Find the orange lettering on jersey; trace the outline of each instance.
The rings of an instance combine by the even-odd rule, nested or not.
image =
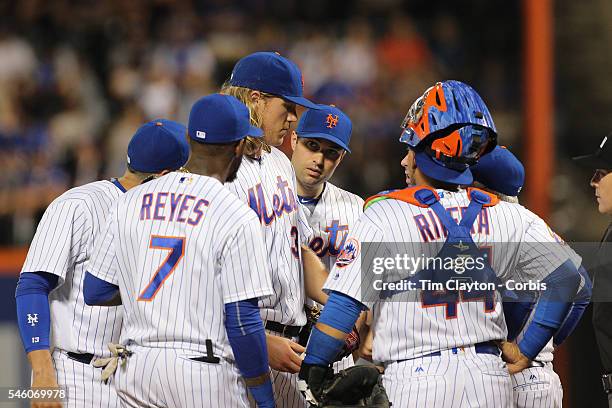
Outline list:
[[[314,237],[309,244],[310,249],[314,251],[317,255],[317,256],[321,257],[325,256],[327,249],[324,245],[324,241],[323,238],[319,237]]]
[[[248,199],[249,205],[257,214],[261,222],[265,225],[269,225],[277,218],[281,216],[285,213],[290,214],[298,209],[295,194],[292,189],[288,187],[289,183],[280,176],[277,176],[277,193],[272,195],[272,202],[268,203],[261,182],[254,187],[248,189]],[[269,204],[272,205],[271,212],[268,208]]]
[[[339,255],[343,248],[348,235],[348,225],[340,224],[340,220],[332,220],[331,224],[325,228],[325,231],[328,235],[327,246],[322,237],[314,237],[309,244],[309,247],[321,258],[328,254],[335,257]]]

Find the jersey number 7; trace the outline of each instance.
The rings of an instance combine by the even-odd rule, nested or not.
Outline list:
[[[168,250],[169,252],[167,256],[155,273],[147,286],[140,294],[138,298],[139,301],[151,301],[155,296],[165,281],[173,272],[179,262],[184,257],[185,241],[185,237],[175,237],[159,236],[153,235],[151,238],[149,248]]]

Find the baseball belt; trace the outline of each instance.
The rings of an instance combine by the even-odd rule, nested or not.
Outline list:
[[[494,341],[485,342],[474,344],[474,349],[477,354],[489,354],[493,355],[500,356],[500,349]],[[397,364],[402,362],[424,357],[430,357],[441,356],[442,353],[440,351],[436,351],[422,356],[405,359],[400,360],[396,360]],[[457,353],[462,347],[455,347],[450,349],[454,354],[458,354]]]

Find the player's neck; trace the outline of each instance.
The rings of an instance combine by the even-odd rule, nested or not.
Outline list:
[[[315,186],[311,186],[303,184],[298,180],[297,183],[297,194],[302,197],[311,198],[317,198],[323,193],[325,183],[322,183]]]
[[[433,187],[430,183],[429,179],[419,170],[417,169],[414,173],[413,179],[415,183],[416,186],[422,186]]]
[[[215,160],[210,157],[206,157],[205,159],[197,158],[192,156],[186,164],[185,164],[184,168],[193,174],[197,174],[210,177],[215,178],[224,184],[227,176],[227,163],[220,163],[219,160]]]
[[[436,189],[440,189],[454,192],[459,191],[459,186],[457,185],[447,183],[443,182],[437,181],[428,177],[422,173],[418,168],[414,174],[414,181],[416,186],[425,186],[430,187]]]
[[[129,190],[134,187],[139,185],[142,183],[142,179],[135,174],[131,173],[127,170],[121,177],[117,178],[117,180],[125,190]]]

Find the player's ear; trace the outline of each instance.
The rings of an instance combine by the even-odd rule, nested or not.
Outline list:
[[[291,145],[292,151],[295,151],[297,144],[297,139],[298,137],[296,132],[292,130],[291,137]]]
[[[261,100],[263,100],[263,94],[259,91],[255,90],[251,90],[249,94],[249,97],[252,102],[256,104],[258,102]]]
[[[242,156],[244,153],[245,148],[246,144],[246,138],[241,140],[235,145],[235,151],[234,149],[235,156]]]

